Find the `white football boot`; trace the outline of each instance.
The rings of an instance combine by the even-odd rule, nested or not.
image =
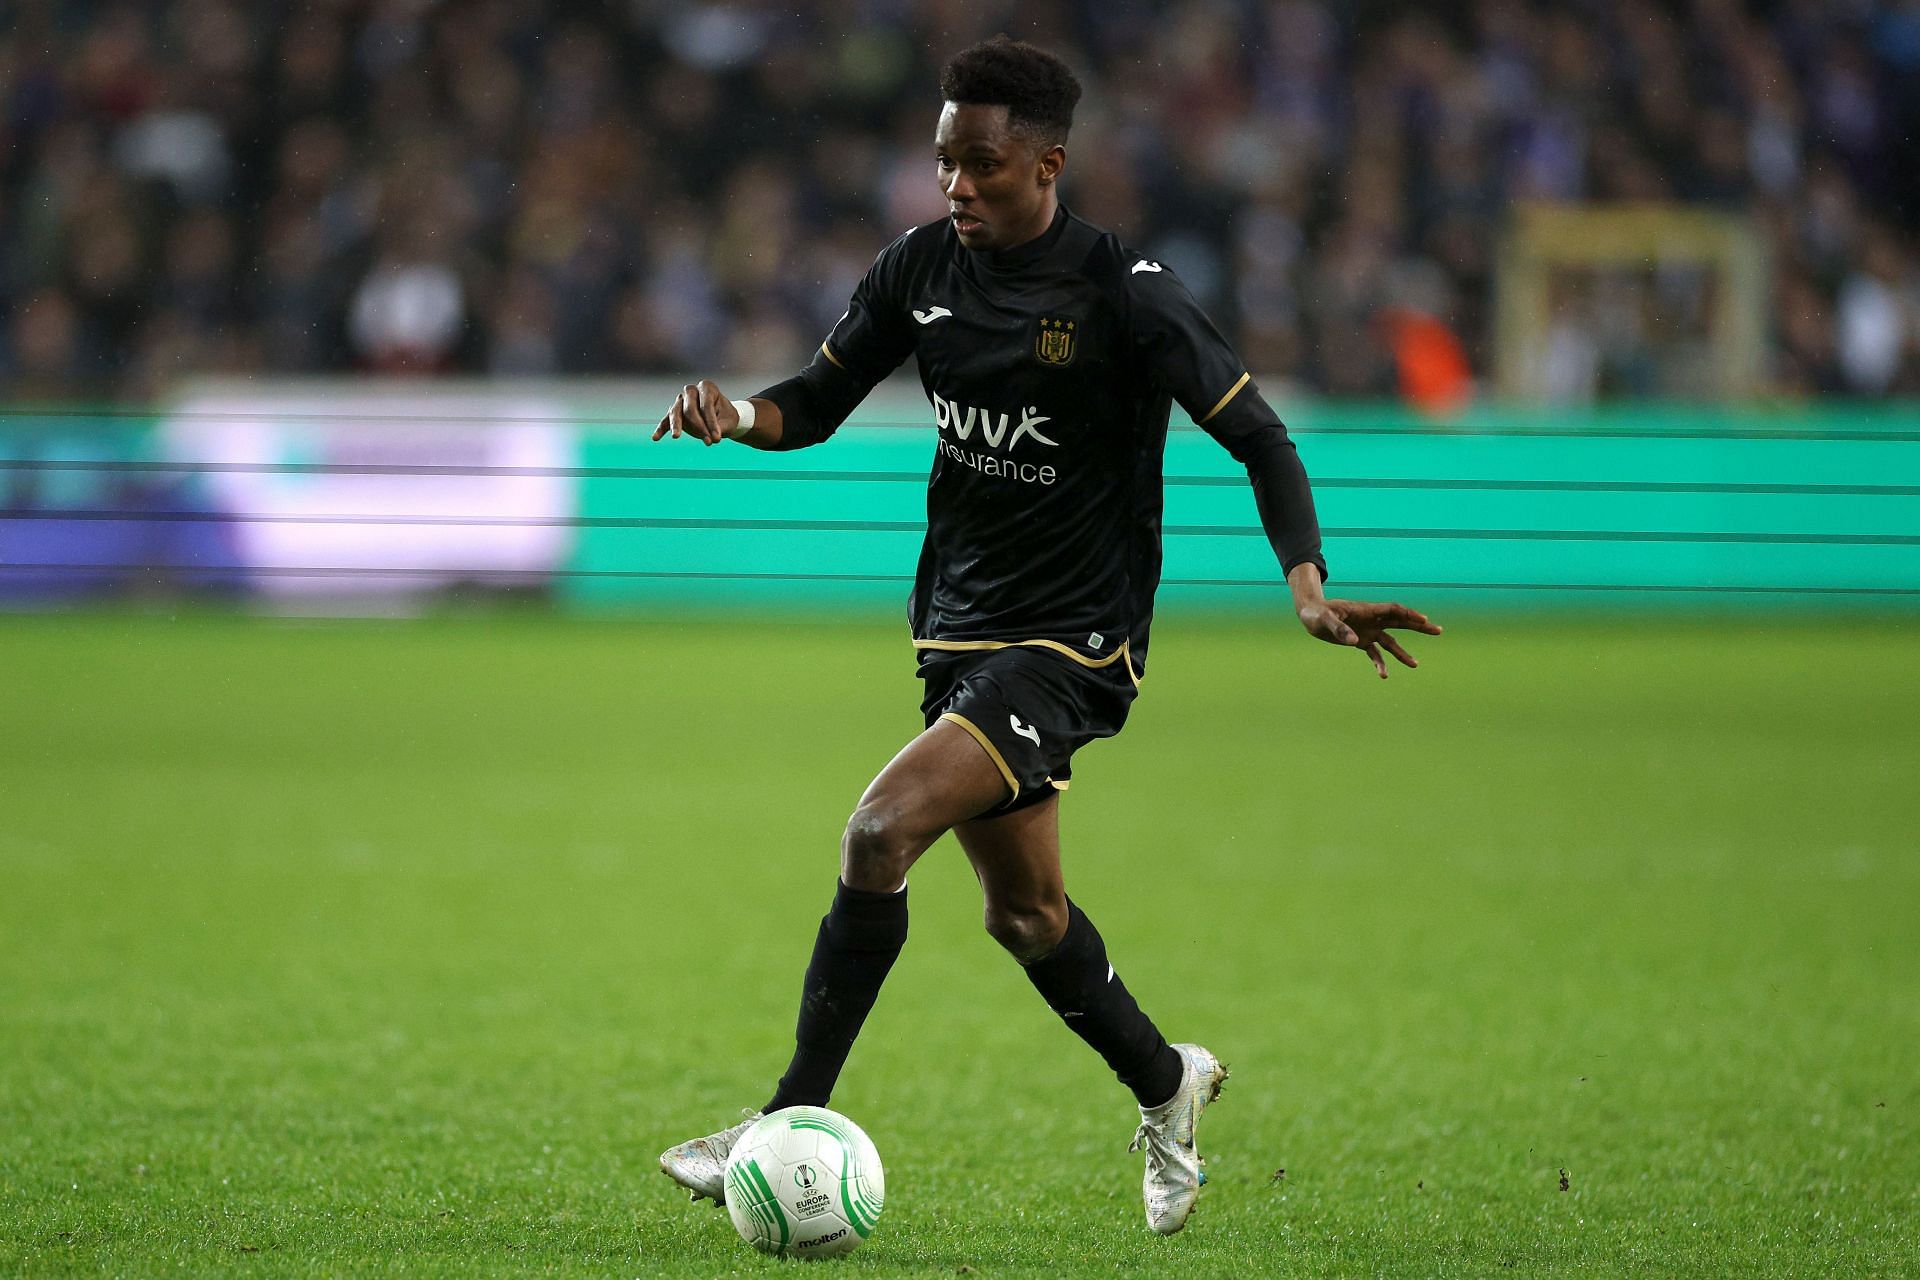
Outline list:
[[[1184,1061],[1181,1084],[1169,1101],[1155,1107],[1141,1107],[1141,1122],[1128,1150],[1145,1150],[1146,1167],[1142,1186],[1147,1222],[1153,1231],[1167,1236],[1183,1229],[1194,1207],[1200,1189],[1207,1180],[1195,1143],[1195,1128],[1201,1113],[1220,1093],[1229,1072],[1210,1051],[1195,1044],[1172,1045]]]
[[[661,1154],[658,1161],[663,1172],[688,1191],[693,1202],[709,1197],[718,1205],[725,1205],[724,1178],[726,1162],[734,1144],[751,1125],[763,1117],[760,1111],[743,1108],[741,1122],[716,1133],[680,1144]]]

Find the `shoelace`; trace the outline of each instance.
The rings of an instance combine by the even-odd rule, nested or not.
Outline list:
[[[690,1141],[685,1147],[690,1153],[696,1150],[723,1165],[732,1146],[761,1115],[750,1108],[743,1108],[741,1113],[744,1118],[741,1122],[717,1133],[703,1138]]]
[[[1129,1145],[1128,1152],[1145,1151],[1147,1170],[1150,1176],[1158,1178],[1164,1174],[1170,1159],[1170,1140],[1150,1122],[1143,1120]]]
[[[741,1122],[705,1140],[711,1148],[716,1148],[724,1141],[729,1154],[733,1144],[761,1117],[760,1113],[750,1108],[743,1108],[741,1113],[744,1118]],[[719,1157],[724,1163],[725,1153],[720,1153]]]

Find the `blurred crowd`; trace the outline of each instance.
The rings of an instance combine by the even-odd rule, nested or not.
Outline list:
[[[391,371],[516,375],[783,372],[807,359],[877,250],[905,227],[944,214],[931,156],[939,63],[964,44],[1001,30],[1060,51],[1087,84],[1063,190],[1069,205],[1179,270],[1260,372],[1333,394],[1393,394],[1398,324],[1419,320],[1482,379],[1492,367],[1491,281],[1506,215],[1516,201],[1684,201],[1752,216],[1770,252],[1766,382],[1782,393],[1920,393],[1920,0],[1480,0],[1455,6],[1321,0],[776,0],[551,2],[532,0],[0,0],[0,366],[10,398],[155,395],[182,375]],[[1625,390],[1596,361],[1588,391]]]

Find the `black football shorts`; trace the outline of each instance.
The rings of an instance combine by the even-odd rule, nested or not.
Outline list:
[[[1012,645],[999,649],[968,651],[919,650],[919,675],[926,687],[922,707],[927,727],[944,718],[971,734],[987,752],[1011,789],[1010,798],[995,813],[1011,812],[1039,802],[1068,787],[1073,753],[1092,740],[1119,733],[1137,690],[1124,655],[1102,668],[1089,668],[1060,653],[1038,646]]]

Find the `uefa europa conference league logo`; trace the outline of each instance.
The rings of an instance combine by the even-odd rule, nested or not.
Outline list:
[[[1055,466],[1015,461],[999,454],[1008,453],[1025,437],[1048,447],[1058,447],[1058,442],[1044,435],[1038,428],[1052,419],[1039,413],[1036,406],[1025,406],[1017,420],[1010,413],[995,413],[949,400],[934,392],[932,396],[940,436],[939,451],[953,461],[989,475],[1050,486],[1059,476]],[[959,444],[971,442],[977,429],[982,448],[962,449]]]
[[[797,1198],[794,1202],[795,1211],[803,1218],[815,1215],[831,1207],[832,1201],[824,1189],[816,1189],[818,1174],[811,1163],[801,1163],[794,1167],[793,1178],[797,1188]]]

